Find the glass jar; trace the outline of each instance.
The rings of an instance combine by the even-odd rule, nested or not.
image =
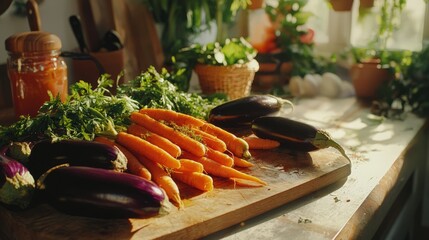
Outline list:
[[[9,53],[9,57],[7,61],[8,76],[11,84],[11,89],[15,113],[16,116],[25,115],[35,116],[42,105],[50,99],[49,93],[55,97],[59,97],[62,101],[66,101],[68,90],[67,67],[63,59],[60,55],[61,43],[60,39],[56,36],[52,34],[44,32],[35,31],[16,34],[10,37],[6,41],[6,49]]]

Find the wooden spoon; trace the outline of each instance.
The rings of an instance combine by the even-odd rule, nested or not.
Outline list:
[[[37,0],[28,0],[26,6],[28,21],[30,26],[30,30],[33,31],[40,31],[41,29],[41,22],[39,12],[38,3],[35,1]]]

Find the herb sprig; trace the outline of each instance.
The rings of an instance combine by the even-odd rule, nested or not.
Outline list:
[[[48,139],[55,141],[66,139],[72,139],[91,140],[97,135],[107,135],[114,136],[120,130],[125,128],[129,123],[129,116],[132,111],[138,110],[139,106],[137,102],[126,96],[122,95],[113,96],[106,88],[111,87],[113,83],[109,75],[101,75],[98,81],[98,85],[94,90],[89,83],[82,81],[78,82],[71,86],[71,92],[65,103],[61,102],[60,98],[50,95],[50,100],[44,103],[35,117],[23,116],[15,123],[8,127],[0,126],[0,146],[8,143],[12,141],[33,141],[43,139]]]
[[[168,72],[165,68],[159,73],[153,66],[131,81],[117,86],[117,94],[113,96],[108,89],[113,85],[113,80],[106,74],[99,77],[97,86],[94,90],[88,82],[80,81],[70,86],[70,94],[65,102],[61,102],[60,98],[50,95],[50,100],[44,103],[35,117],[23,116],[11,126],[0,126],[0,146],[13,141],[34,141],[45,139],[56,141],[68,139],[93,140],[96,135],[115,136],[118,131],[124,130],[131,123],[129,117],[132,112],[144,107],[169,109],[194,116],[202,119],[206,119],[210,110],[214,107],[224,102],[226,98],[220,96],[209,98],[205,98],[195,93],[190,93],[179,90],[172,82],[181,72]]]
[[[153,108],[163,108],[191,115],[198,118],[207,119],[209,111],[214,107],[222,103],[226,100],[226,96],[213,96],[210,98],[205,98],[198,94],[180,91],[175,85],[171,83],[171,79],[174,78],[174,73],[170,74],[165,68],[159,73],[154,67],[150,67],[147,71],[142,73],[134,79],[119,86],[117,94],[126,95],[139,102],[140,107]]]

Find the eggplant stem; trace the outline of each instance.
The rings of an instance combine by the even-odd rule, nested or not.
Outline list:
[[[343,147],[338,143],[334,140],[332,138],[328,133],[322,130],[317,130],[316,134],[313,141],[311,141],[312,144],[318,148],[321,149],[329,147],[332,147],[339,151],[342,155],[343,156],[351,163],[351,160],[347,155]]]
[[[36,181],[36,189],[42,190],[45,189],[44,181],[48,174],[54,170],[63,167],[68,167],[71,165],[67,163],[64,164],[61,164],[53,167],[49,169],[39,177]]]
[[[269,96],[273,97],[273,98],[277,99],[278,103],[279,101],[280,103],[282,106],[282,107],[287,104],[288,105],[292,108],[292,113],[294,110],[294,105],[290,100],[281,98],[270,94]]]

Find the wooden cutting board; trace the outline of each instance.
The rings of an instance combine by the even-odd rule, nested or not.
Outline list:
[[[205,193],[183,185],[179,185],[185,204],[185,208],[180,210],[174,209],[167,215],[143,219],[106,220],[67,215],[59,212],[47,205],[40,205],[21,212],[12,211],[0,206],[0,231],[12,239],[92,239],[187,239],[199,238],[228,227],[292,201],[347,177],[351,171],[350,163],[333,149],[325,149],[309,153],[295,153],[281,149],[271,151],[252,151],[255,166],[247,170],[242,170],[269,182],[266,187],[244,187],[236,185],[230,180],[215,178],[215,191]]]

